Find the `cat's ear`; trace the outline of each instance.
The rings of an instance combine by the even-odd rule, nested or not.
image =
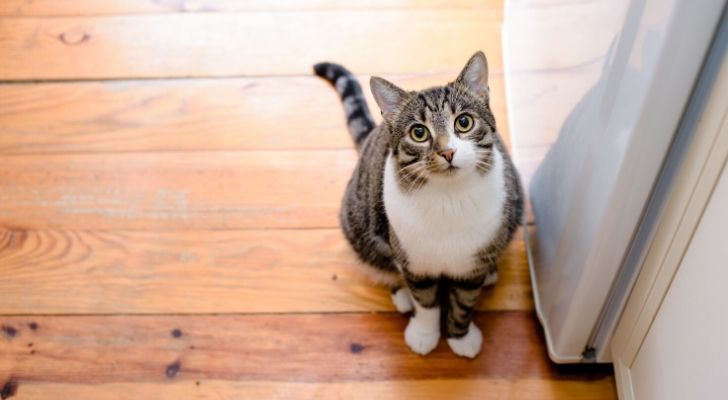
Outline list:
[[[370,81],[370,87],[374,97],[384,117],[386,118],[399,109],[401,105],[408,97],[408,93],[398,87],[385,79],[377,77],[372,77]]]
[[[488,93],[488,66],[486,57],[482,51],[477,51],[470,59],[455,81],[463,85],[471,91],[481,97],[486,97]]]

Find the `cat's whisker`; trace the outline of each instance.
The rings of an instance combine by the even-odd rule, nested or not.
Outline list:
[[[421,161],[400,168],[398,172],[398,184],[405,186],[409,186],[416,190],[426,181],[424,173],[427,169],[427,166]],[[407,170],[412,169],[412,172]]]
[[[423,186],[426,181],[426,176],[424,173],[427,169],[425,165],[420,165],[420,168],[418,168],[414,171],[406,174],[401,174],[399,180],[400,184],[405,186],[409,186],[411,190],[416,190]],[[403,181],[407,178],[407,182]]]
[[[421,161],[417,162],[400,168],[398,172],[401,173],[418,173],[426,169],[426,164]],[[413,169],[413,171],[408,171],[409,169]]]
[[[419,174],[415,175],[414,174],[410,174],[408,175],[403,175],[399,180],[399,185],[407,188],[411,188],[423,177]]]

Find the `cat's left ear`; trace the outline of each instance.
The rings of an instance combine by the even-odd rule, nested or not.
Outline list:
[[[487,95],[489,90],[488,87],[488,67],[486,57],[482,51],[477,51],[470,59],[458,77],[456,81],[466,87],[472,92],[484,99]]]

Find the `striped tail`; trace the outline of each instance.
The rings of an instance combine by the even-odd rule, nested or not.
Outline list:
[[[340,65],[332,63],[325,62],[317,64],[313,67],[315,74],[331,82],[336,88],[343,102],[346,114],[348,127],[353,138],[357,145],[361,145],[368,135],[375,127],[375,123],[371,115],[365,100],[361,87],[353,74]]]

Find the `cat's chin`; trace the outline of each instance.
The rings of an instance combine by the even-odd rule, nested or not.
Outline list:
[[[460,168],[452,165],[439,172],[445,176],[452,176],[456,175],[461,172],[462,172]]]
[[[435,173],[433,175],[439,178],[444,179],[457,179],[466,176],[475,169],[474,168],[455,166],[452,165],[441,169]]]

